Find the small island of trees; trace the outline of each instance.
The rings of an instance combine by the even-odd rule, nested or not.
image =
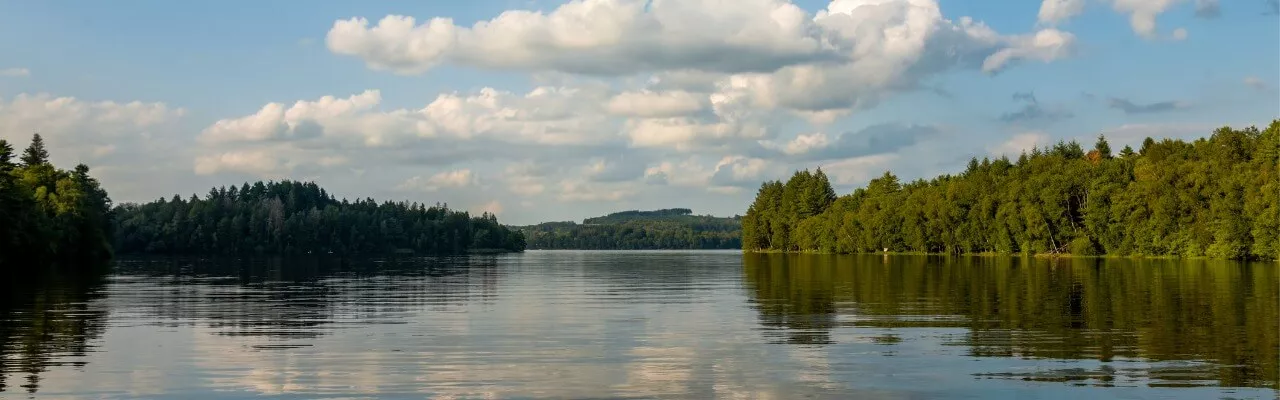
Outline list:
[[[522,234],[499,224],[493,214],[485,213],[474,217],[439,204],[431,205],[402,202],[378,202],[373,199],[338,200],[314,182],[278,181],[212,189],[203,199],[192,195],[186,200],[176,195],[170,200],[161,199],[145,204],[124,204],[115,208],[115,248],[122,254],[377,254],[458,254],[470,252],[508,252],[525,250],[525,240]]]
[[[741,249],[740,235],[741,230],[740,217],[729,218],[693,215],[693,211],[684,207],[651,211],[626,211],[585,219],[581,225],[571,221],[563,222],[550,222],[517,228],[526,233],[531,249],[642,250],[665,249]]]

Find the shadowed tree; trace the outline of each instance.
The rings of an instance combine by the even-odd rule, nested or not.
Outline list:
[[[22,163],[27,166],[33,166],[48,163],[49,155],[47,151],[43,140],[40,134],[37,133],[33,135],[31,143],[25,150],[21,158]]]

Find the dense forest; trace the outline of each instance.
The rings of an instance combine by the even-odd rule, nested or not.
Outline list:
[[[110,238],[111,200],[95,179],[89,175],[89,167],[81,164],[70,170],[59,169],[49,163],[49,154],[40,135],[36,133],[16,164],[14,149],[6,140],[0,139],[0,275],[12,278],[28,273],[34,273],[41,269],[20,267],[24,263],[39,265],[55,264],[75,268],[85,268],[100,264],[111,257]]]
[[[1280,259],[1280,176],[1276,173],[1280,154],[1280,119],[1266,129],[1221,127],[1209,137],[1190,141],[1146,138],[1137,152],[1127,146],[1116,155],[1102,136],[1088,152],[1077,142],[1062,142],[1022,154],[1014,161],[1007,158],[971,160],[963,173],[903,183],[889,172],[847,195],[837,197],[823,171],[798,171],[786,182],[765,182],[743,220],[743,248],[748,251],[768,251],[849,253],[887,251],[896,252],[1038,254],[1206,257],[1224,259]]]
[[[651,211],[627,211],[586,219],[580,224],[572,222],[549,222],[520,228],[528,239],[529,249],[616,249],[621,250],[646,249],[741,249],[740,234],[741,225],[739,217],[727,218],[693,215],[691,209],[674,208]]]
[[[522,251],[525,246],[524,235],[499,224],[494,215],[487,213],[474,217],[439,204],[432,206],[417,203],[395,202],[378,202],[369,198],[354,201],[338,200],[314,183],[287,181],[260,183],[212,189],[203,199],[193,195],[186,200],[176,195],[170,200],[161,199],[147,204],[124,204],[115,208],[115,247],[119,253],[182,254],[375,254],[380,253],[457,254],[475,251]]]

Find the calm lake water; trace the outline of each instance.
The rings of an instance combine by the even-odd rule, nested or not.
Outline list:
[[[850,256],[743,255],[737,252],[605,252],[531,251],[523,254],[422,259],[345,261],[330,259],[242,260],[121,260],[110,275],[96,280],[54,282],[9,295],[0,308],[0,398],[240,398],[248,396],[295,398],[631,398],[884,399],[1277,398],[1280,338],[1280,277],[1276,263]]]

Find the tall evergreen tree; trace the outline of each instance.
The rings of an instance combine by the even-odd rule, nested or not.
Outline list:
[[[45,147],[43,139],[41,135],[37,133],[33,135],[30,145],[25,150],[21,158],[22,163],[27,166],[33,166],[48,163],[49,154]]]
[[[1096,142],[1093,150],[1098,152],[1102,159],[1108,159],[1112,158],[1112,151],[1104,135],[1099,135]]]

